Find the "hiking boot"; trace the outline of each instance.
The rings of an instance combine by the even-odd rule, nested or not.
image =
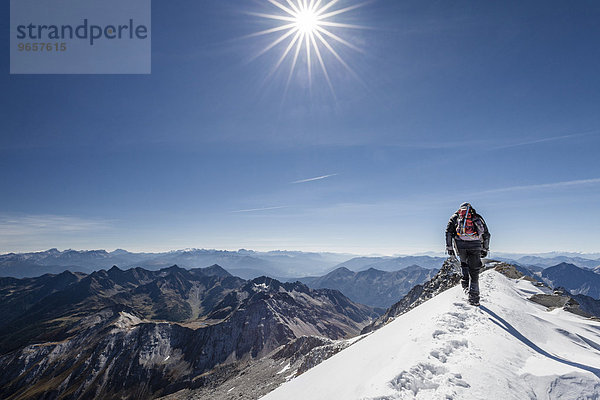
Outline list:
[[[463,292],[466,294],[470,293],[469,292],[469,282],[465,282],[464,280],[461,280],[461,284]]]
[[[480,304],[479,300],[477,299],[471,298],[468,300],[468,304],[474,306],[479,306]]]

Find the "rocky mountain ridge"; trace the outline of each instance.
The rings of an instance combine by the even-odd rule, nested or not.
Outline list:
[[[4,372],[0,378],[0,397],[20,398],[152,398],[188,387],[200,387],[211,380],[205,378],[220,369],[235,369],[237,365],[259,359],[300,337],[313,335],[332,340],[345,338],[356,334],[376,315],[371,308],[353,303],[336,290],[314,290],[300,283],[282,283],[265,277],[247,281],[231,276],[215,265],[207,270],[187,270],[175,266],[157,271],[139,269],[121,270],[116,267],[69,279],[71,283],[46,295],[33,296],[30,304],[0,330],[0,367]],[[0,288],[3,303],[15,296],[27,297],[26,292],[39,293],[39,287],[30,280],[9,280],[9,286]]]
[[[593,272],[593,271],[581,268],[569,263],[561,263],[545,269],[540,274],[541,279],[550,286],[559,286],[564,287],[574,294],[580,294],[592,297],[596,299],[600,299],[600,274]]]
[[[429,280],[437,273],[437,269],[427,269],[415,265],[404,268],[398,271],[389,272],[371,268],[358,272],[354,272],[344,267],[340,267],[326,275],[319,277],[298,279],[312,288],[330,288],[338,290],[354,301],[374,307],[387,308],[395,303],[417,284],[421,284]]]
[[[432,269],[438,269],[445,259],[444,257],[428,256],[408,256],[384,256],[364,257],[364,256],[352,258],[336,266],[336,268],[346,268],[353,271],[361,271],[373,268],[378,270],[392,272],[417,265],[423,268]]]

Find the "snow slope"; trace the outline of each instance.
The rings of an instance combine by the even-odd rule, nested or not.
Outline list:
[[[492,269],[481,274],[482,307],[478,308],[467,305],[460,287],[450,289],[405,314],[302,375],[286,383],[263,398],[264,400],[357,399],[387,400],[403,399],[600,399],[600,322],[587,319],[559,309],[548,311],[542,306],[526,299],[533,294],[544,293],[544,289],[533,286],[530,281],[509,279]]]

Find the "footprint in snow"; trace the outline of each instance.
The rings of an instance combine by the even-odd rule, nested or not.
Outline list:
[[[431,363],[419,363],[408,371],[404,371],[389,383],[397,392],[396,395],[378,399],[378,400],[389,399],[413,399],[420,393],[422,395],[429,392],[436,398],[445,399],[453,399],[457,398],[454,388],[459,387],[467,388],[471,386],[467,382],[463,380],[461,375],[449,372],[444,366],[438,365]]]
[[[397,392],[393,395],[375,398],[371,400],[384,400],[413,399],[420,393],[427,396],[431,395],[438,399],[459,399],[456,389],[470,387],[469,383],[464,380],[460,374],[450,372],[444,365],[455,352],[460,352],[469,347],[468,341],[463,337],[464,333],[474,321],[480,318],[473,313],[473,308],[465,303],[453,302],[456,310],[445,313],[439,319],[439,324],[445,329],[437,329],[432,333],[432,337],[437,345],[429,353],[429,362],[421,362],[407,370],[403,371],[388,383]]]
[[[438,339],[440,336],[448,334],[449,333],[443,330],[436,330],[432,333],[432,337],[435,339]]]
[[[460,339],[456,340],[450,340],[443,343],[441,347],[435,349],[430,352],[430,355],[438,360],[443,363],[447,363],[446,362],[449,356],[457,350],[464,347],[468,347],[468,341],[465,339]]]
[[[471,309],[470,308],[466,303],[456,302],[454,302],[453,305],[458,308],[466,311],[467,310]]]

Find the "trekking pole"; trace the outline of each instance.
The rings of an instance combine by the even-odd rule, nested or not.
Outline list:
[[[462,270],[460,260],[458,254],[458,250],[456,245],[456,241],[452,238],[452,243],[454,252],[454,256],[452,258],[451,256],[451,261],[454,267],[454,268],[458,275],[462,275]]]

